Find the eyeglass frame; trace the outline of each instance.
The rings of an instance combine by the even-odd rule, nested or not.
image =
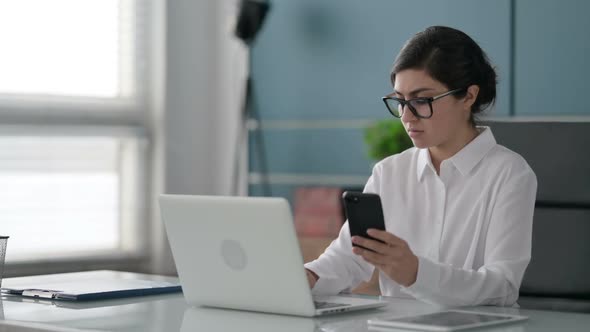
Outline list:
[[[388,96],[382,97],[383,102],[385,103],[386,107],[390,114],[397,118],[402,118],[406,104],[410,110],[415,117],[423,119],[428,119],[432,117],[433,113],[432,103],[437,100],[442,98],[446,96],[452,95],[466,90],[466,88],[459,88],[457,89],[451,90],[439,95],[431,97],[423,97],[415,98],[407,100],[402,99]],[[418,114],[418,113],[414,107],[410,102],[419,101],[427,102],[429,106],[430,111],[430,115],[425,117]],[[398,116],[391,110],[386,100],[394,100],[398,102],[402,106],[402,110]]]

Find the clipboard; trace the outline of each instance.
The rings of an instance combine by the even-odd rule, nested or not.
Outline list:
[[[0,288],[3,294],[33,298],[67,301],[86,301],[110,299],[181,292],[182,290],[180,283],[173,278],[114,271],[90,271],[84,272],[17,278],[8,278],[3,281],[4,287]]]

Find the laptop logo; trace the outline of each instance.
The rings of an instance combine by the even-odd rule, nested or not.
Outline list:
[[[227,239],[222,242],[221,247],[221,254],[223,258],[226,265],[235,270],[242,270],[246,267],[247,263],[247,257],[244,250],[238,241],[232,240]]]

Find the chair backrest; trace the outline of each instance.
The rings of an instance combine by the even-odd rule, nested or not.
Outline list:
[[[590,122],[511,122],[495,121],[486,123],[490,126],[499,144],[503,145],[521,154],[536,173],[538,181],[538,189],[533,228],[533,246],[532,257],[521,286],[521,295],[525,295],[590,299]]]

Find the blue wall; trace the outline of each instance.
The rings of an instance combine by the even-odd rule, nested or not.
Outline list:
[[[498,100],[490,116],[541,114],[556,112],[563,114],[582,114],[587,112],[579,99],[588,70],[584,62],[589,52],[588,32],[590,25],[583,18],[590,8],[590,2],[581,1],[495,0],[398,1],[388,0],[274,0],[265,24],[255,43],[252,54],[254,89],[254,106],[262,121],[266,155],[274,195],[289,197],[294,187],[305,185],[360,186],[371,172],[372,161],[367,158],[363,138],[363,128],[373,120],[390,117],[379,98],[390,92],[389,73],[394,59],[408,37],[430,25],[447,25],[463,30],[475,39],[487,53],[499,73]],[[260,173],[255,140],[250,136],[250,172]],[[251,195],[264,194],[256,180],[249,185]],[[564,100],[559,103],[553,102],[556,98]],[[570,28],[581,32],[569,33]]]
[[[589,92],[588,78],[590,73],[589,61],[590,57],[590,1],[582,0],[551,1],[547,0],[516,0],[515,5],[515,67],[515,103],[514,107],[516,115],[589,115],[590,111],[585,97]]]

